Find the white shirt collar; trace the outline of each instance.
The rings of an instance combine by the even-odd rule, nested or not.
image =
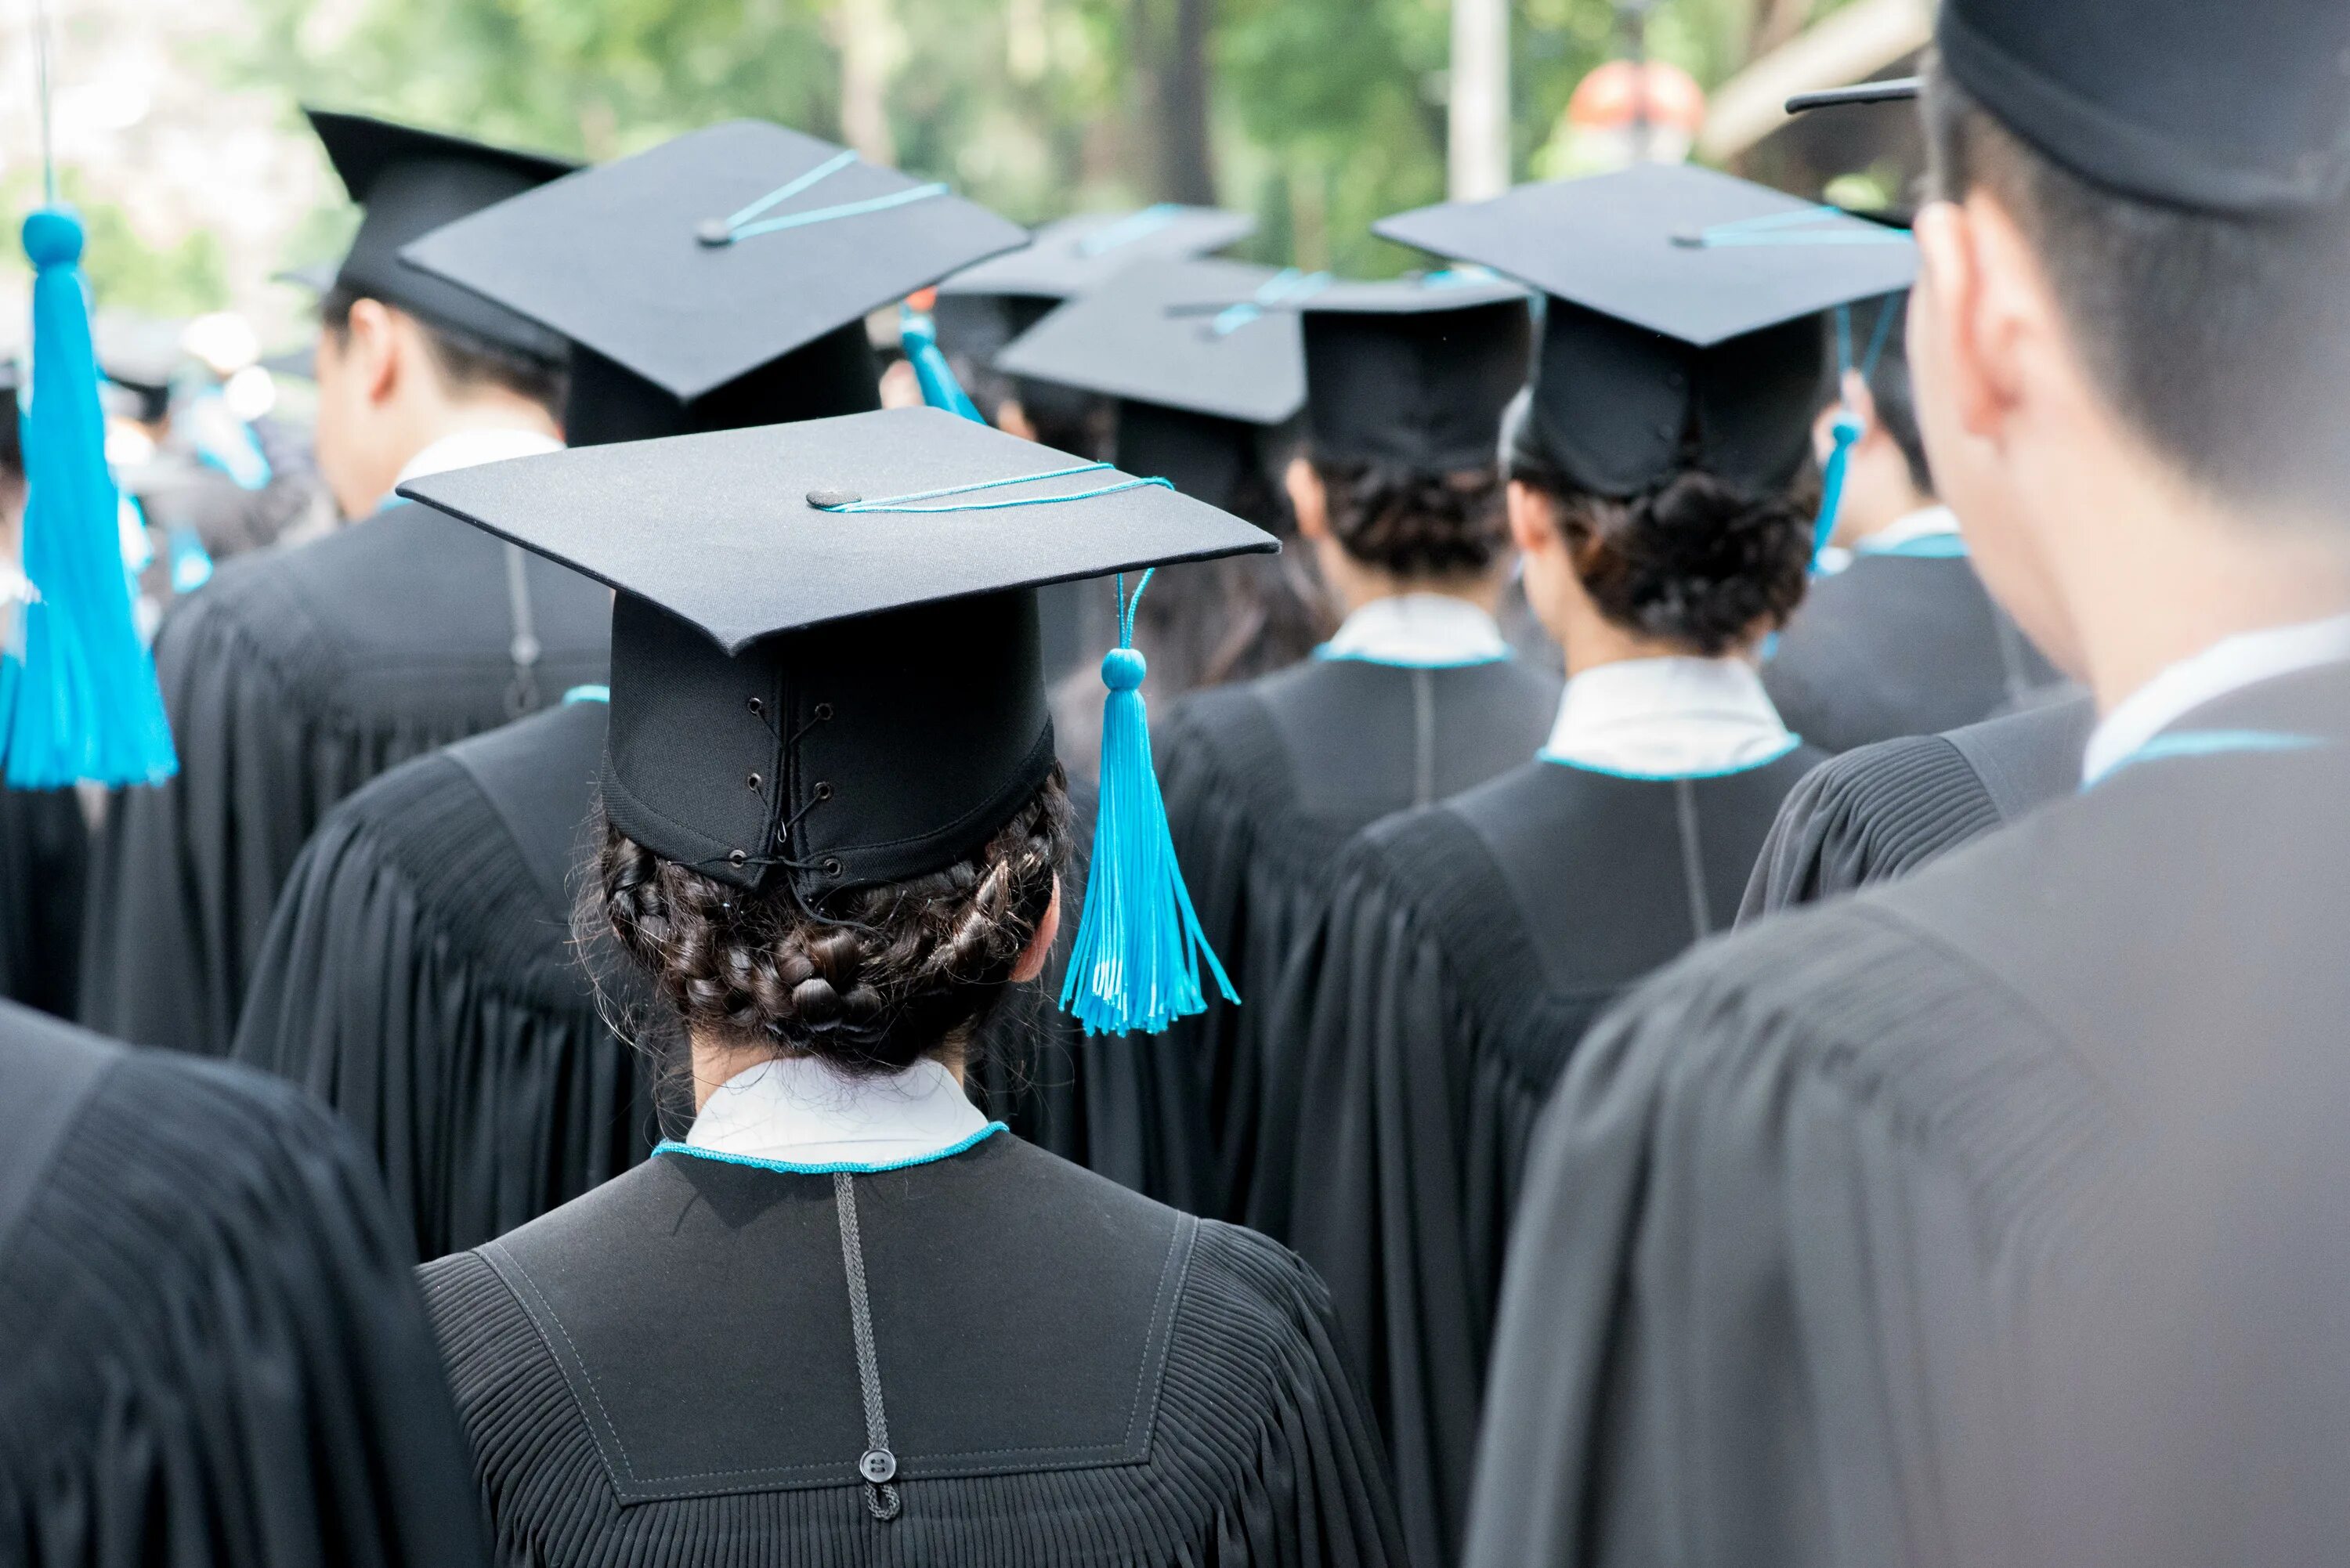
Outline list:
[[[2094,784],[2191,710],[2254,683],[2350,659],[2350,613],[2327,618],[2232,635],[2162,670],[2115,706],[2093,731],[2084,756],[2083,784]]]
[[[1741,771],[1777,759],[1794,748],[1798,739],[1785,729],[1755,670],[1741,658],[1659,657],[1614,662],[1581,671],[1567,681],[1550,738],[1539,755],[1544,760],[1630,777],[1663,779],[1707,776]]]
[[[564,450],[562,441],[541,431],[501,427],[482,427],[455,431],[431,442],[410,458],[395,476],[392,489],[416,479],[485,463]]]
[[[1908,513],[1856,541],[1854,547],[1856,551],[1872,552],[1889,550],[1926,538],[1958,535],[1960,531],[1958,519],[1949,507],[1938,504]]]
[[[686,1141],[688,1147],[715,1154],[796,1165],[849,1164],[881,1168],[933,1158],[975,1140],[992,1127],[943,1064],[928,1057],[895,1075],[851,1076],[814,1057],[788,1057],[764,1062],[735,1075],[715,1089],[697,1116]]]
[[[1315,652],[1319,658],[1353,659],[1412,668],[1441,668],[1499,661],[1511,656],[1495,618],[1470,601],[1441,593],[1412,592],[1373,600],[1347,616],[1334,636]]]

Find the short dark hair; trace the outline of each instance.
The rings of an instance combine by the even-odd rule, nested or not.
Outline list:
[[[474,335],[441,326],[409,313],[421,327],[437,374],[451,391],[458,394],[485,389],[500,389],[536,403],[558,416],[566,402],[568,379],[561,367],[542,358],[488,341]],[[321,297],[319,310],[322,328],[341,343],[348,339],[352,306],[364,295],[338,283]]]
[[[1312,465],[1325,486],[1331,533],[1350,557],[1403,578],[1439,578],[1477,574],[1490,567],[1507,544],[1506,513],[1498,472],[1492,468],[1438,474],[1388,462],[1327,461],[1315,458]]]
[[[2350,390],[2350,205],[2284,217],[2222,215],[2125,196],[2082,179],[2023,141],[1970,98],[1938,63],[1929,67],[1922,105],[1931,196],[1955,201],[1981,189],[2012,213],[2047,272],[2068,328],[2100,393],[2132,429],[2193,482],[2230,501],[2281,505],[2335,517],[2350,516],[2350,443],[2342,431],[2341,400]]]
[[[1878,424],[1902,453],[1913,488],[1929,496],[1937,493],[1917,414],[1909,365],[1906,349],[1906,295],[1887,300],[1878,307],[1891,313],[1882,350],[1866,378]],[[1869,330],[1877,329],[1872,320]]]

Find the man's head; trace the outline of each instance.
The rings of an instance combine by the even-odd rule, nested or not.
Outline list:
[[[2060,664],[2084,673],[2078,586],[2100,556],[2108,563],[2179,526],[2211,545],[2241,535],[2247,551],[2290,538],[2299,549],[2336,535],[2350,552],[2350,453],[2338,412],[2350,381],[2350,206],[2325,186],[2284,200],[2219,156],[2162,192],[2159,174],[2120,161],[2076,120],[2034,128],[2068,154],[2063,162],[1986,107],[1964,85],[1952,59],[1930,71],[1923,99],[1932,198],[1917,223],[1922,266],[1908,324],[1919,421],[1940,493],[1966,520],[1977,566],[1996,595]],[[2255,119],[2265,113],[2261,82],[2219,78],[2204,88]],[[2133,77],[2111,91],[2143,107],[2148,91]]]
[[[406,310],[338,286],[323,299],[315,367],[318,393],[316,437],[317,462],[339,510],[348,516],[362,515],[382,501],[400,469],[424,447],[457,428],[488,422],[553,431],[564,393],[562,374],[544,360],[427,324]]]

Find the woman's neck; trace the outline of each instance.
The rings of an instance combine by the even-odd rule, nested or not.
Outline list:
[[[1497,613],[1506,577],[1501,569],[1437,577],[1408,576],[1391,573],[1354,558],[1333,540],[1318,541],[1317,556],[1323,576],[1345,616],[1379,600],[1412,594],[1432,594],[1462,599],[1491,614]]]
[[[716,1090],[725,1083],[764,1063],[785,1054],[770,1044],[733,1039],[712,1031],[695,1030],[690,1035],[694,1108],[698,1115]],[[959,1084],[965,1082],[965,1050],[960,1041],[949,1041],[930,1054],[944,1064]]]

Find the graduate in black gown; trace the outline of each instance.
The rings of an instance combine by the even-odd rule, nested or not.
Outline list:
[[[1587,1035],[1537,1132],[1498,1325],[1468,1552],[1471,1563],[2289,1563],[2329,1556],[2350,1521],[2334,1459],[2350,1436],[2350,1364],[2340,1355],[2345,1152],[2341,1136],[2350,867],[2350,468],[2334,396],[2349,381],[2350,100],[2341,90],[2350,14],[2328,0],[2269,0],[2229,14],[2089,0],[2054,12],[2023,0],[1950,0],[1922,107],[1931,174],[1909,336],[1928,446],[1985,577],[2036,642],[2092,687],[2102,716],[2084,753],[2084,789],[1898,881],[1758,924],[1704,948],[1650,982]],[[2181,374],[2180,329],[2199,330],[2190,374]]]
[[[82,1020],[117,1037],[215,1054],[227,1050],[277,896],[305,841],[331,805],[392,764],[553,703],[573,686],[603,679],[608,600],[598,586],[390,495],[401,476],[557,447],[560,337],[400,260],[399,246],[440,224],[564,172],[566,164],[353,116],[313,112],[311,120],[365,218],[322,306],[317,452],[321,473],[350,524],[318,541],[224,562],[203,591],[177,604],[158,635],[154,657],[181,764],[176,779],[117,794],[97,844],[84,947]]]
[[[1898,877],[2078,788],[2082,752],[2096,714],[2087,694],[2075,692],[1941,734],[1888,739],[1833,758],[1808,774],[1788,796],[1757,861],[1738,915],[1738,923]]]
[[[1489,1338],[1527,1145],[1536,1116],[1583,1031],[1618,992],[1728,923],[1782,798],[1822,756],[1780,722],[1752,659],[1803,599],[1820,486],[1810,449],[1811,417],[1834,371],[1819,311],[1874,285],[1884,258],[1856,246],[1839,253],[1851,265],[1785,281],[1778,255],[1724,246],[1661,270],[1648,261],[1674,234],[1794,202],[1719,173],[1642,165],[1626,172],[1452,209],[1422,232],[1450,253],[1526,271],[1526,282],[1575,291],[1548,300],[1534,383],[1513,409],[1503,447],[1512,526],[1530,602],[1565,649],[1568,680],[1548,741],[1517,767],[1437,805],[1392,816],[1355,838],[1339,857],[1325,914],[1296,952],[1270,1013],[1270,1088],[1250,1220],[1287,1241],[1329,1283],[1341,1324],[1368,1368],[1416,1562],[1458,1560]],[[1716,320],[1724,292],[1745,301],[1744,330],[1701,345],[1687,337],[1691,312]],[[1608,423],[1608,410],[1658,385],[1681,392],[1629,430]],[[1547,265],[1571,249],[1579,266],[1617,265],[1604,281]],[[1490,253],[1480,239],[1498,218],[1510,238]],[[1682,333],[1628,327],[1627,314]]]
[[[1510,563],[1496,456],[1502,410],[1526,378],[1529,323],[1522,292],[1490,281],[1432,279],[1337,286],[1263,308],[1299,311],[1306,363],[1306,441],[1286,481],[1300,526],[1345,617],[1336,633],[1303,664],[1256,680],[1190,694],[1166,709],[1157,742],[1174,842],[1208,940],[1222,956],[1242,1003],[1221,1002],[1170,1030],[1159,1075],[1162,1104],[1137,1114],[1158,1136],[1140,1189],[1191,1212],[1241,1219],[1256,1167],[1265,1067],[1264,1023],[1284,963],[1318,910],[1335,853],[1357,830],[1394,811],[1433,803],[1518,764],[1539,744],[1556,707],[1557,682],[1513,657],[1492,615]]]
[[[1970,566],[1956,517],[1939,502],[1918,426],[1902,322],[1907,302],[1897,296],[1846,312],[1845,341],[1871,340],[1856,353],[1862,366],[1845,372],[1840,399],[1821,414],[1816,445],[1826,462],[1835,421],[1847,419],[1859,431],[1846,455],[1832,545],[1822,555],[1838,567],[1824,575],[1763,666],[1764,680],[1782,713],[1810,742],[1839,753],[1873,742],[1955,729],[2024,704],[2056,680],[2054,670],[1989,596]]]
[[[65,1017],[74,1011],[88,854],[88,829],[76,793],[70,788],[27,790],[0,788],[0,996]],[[17,574],[26,487],[17,400],[25,377],[18,362],[0,360],[0,583]],[[0,683],[14,679],[15,660],[0,652]],[[14,605],[0,603],[0,619],[13,623]]]
[[[1041,971],[1058,921],[1070,821],[1045,701],[1033,583],[1272,547],[1269,535],[1165,487],[1104,471],[1069,475],[1066,457],[936,410],[909,410],[566,454],[420,481],[416,494],[592,570],[620,589],[592,905],[671,1011],[698,1113],[689,1133],[640,1167],[500,1240],[427,1266],[423,1280],[504,1561],[545,1566],[854,1560],[932,1563],[1398,1563],[1403,1559],[1376,1438],[1337,1352],[1320,1286],[1293,1257],[1246,1231],[1182,1215],[1026,1144],[974,1108],[960,1083],[963,1043],[1000,994]],[[1103,958],[1072,1000],[1114,1023],[1153,1001],[1118,978],[1179,916],[1173,886],[1124,881],[1118,939],[1089,899],[1078,949]],[[1129,865],[1164,824],[1121,815],[1095,857]],[[1104,772],[1149,768],[1139,713]],[[1109,663],[1121,680],[1142,675],[1129,650]]]
[[[619,993],[602,999],[570,936],[571,904],[606,735],[601,688],[574,691],[557,707],[393,769],[330,813],[294,868],[253,979],[234,1054],[306,1085],[339,1110],[375,1155],[425,1258],[478,1244],[578,1195],[644,1158],[657,1131],[643,1060],[612,1028],[630,1014],[623,975],[607,969]],[[865,411],[879,408],[877,368],[862,324],[871,306],[1018,238],[1017,227],[968,202],[942,197],[856,220],[884,255],[851,268],[806,248],[761,254],[761,235],[722,248],[693,237],[702,213],[732,210],[841,150],[777,127],[741,121],[686,135],[639,155],[528,192],[432,235],[411,253],[426,268],[565,335],[572,346],[567,428],[575,447]],[[691,310],[650,315],[642,300],[671,287]],[[611,244],[612,213],[626,213],[634,244]],[[914,182],[869,168],[858,177]]]
[[[412,1257],[361,1157],[327,1113],[256,1074],[127,1048],[0,1002],[0,1339],[10,1352],[0,1379],[0,1560],[26,1568],[465,1568],[488,1563],[468,1480],[465,1450],[410,1271]]]

